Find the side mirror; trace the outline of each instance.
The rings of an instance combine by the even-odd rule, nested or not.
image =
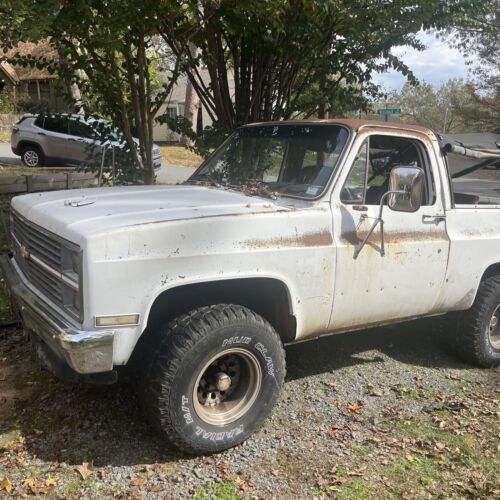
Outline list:
[[[388,205],[391,210],[403,212],[415,212],[421,207],[425,183],[424,180],[424,173],[421,168],[412,166],[396,166],[391,170],[389,182],[389,190]]]
[[[389,208],[395,211],[408,212],[415,212],[421,207],[424,187],[424,173],[422,169],[418,167],[408,166],[395,166],[391,171],[389,182],[389,190],[383,194],[380,200],[379,215],[374,221],[364,240],[357,245],[354,251],[353,258],[356,259],[379,223],[381,227],[380,233],[381,241],[381,255],[385,256],[384,235],[384,222],[382,217],[384,205],[387,199]]]

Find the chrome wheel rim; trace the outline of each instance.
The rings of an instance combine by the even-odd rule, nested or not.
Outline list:
[[[29,150],[24,153],[24,160],[27,165],[33,167],[37,166],[39,161],[39,156],[36,151],[32,150]]]
[[[249,351],[237,348],[230,348],[212,357],[203,367],[200,371],[193,389],[193,400],[195,412],[199,418],[208,424],[220,426],[225,426],[237,420],[246,414],[257,398],[262,382],[262,369],[256,357]]]
[[[491,345],[494,349],[499,350],[500,348],[500,303],[495,310],[490,320],[489,327],[489,341]]]

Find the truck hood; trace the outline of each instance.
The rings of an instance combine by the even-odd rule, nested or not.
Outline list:
[[[274,200],[246,195],[241,193],[220,188],[182,185],[178,186],[140,186],[109,188],[99,188],[29,194],[16,197],[12,200],[12,208],[28,220],[68,240],[78,244],[87,236],[133,225],[220,216],[230,216],[263,212],[275,212],[294,208],[296,200],[288,199]]]

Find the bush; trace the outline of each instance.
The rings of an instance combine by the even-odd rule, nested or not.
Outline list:
[[[6,114],[13,113],[15,109],[13,97],[11,93],[7,92],[4,90],[5,91],[0,91],[0,114]]]

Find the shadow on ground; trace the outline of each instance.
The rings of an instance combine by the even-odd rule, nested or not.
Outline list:
[[[338,369],[343,367],[383,361],[386,356],[404,364],[429,368],[468,368],[468,366],[456,358],[451,351],[450,347],[437,330],[435,319],[427,319],[398,324],[390,327],[378,328],[322,337],[316,340],[293,345],[286,347],[288,379],[292,380]],[[370,351],[376,351],[368,356],[363,354]]]
[[[77,464],[93,462],[95,466],[117,466],[176,461],[186,457],[171,449],[151,431],[139,407],[137,397],[131,382],[123,382],[113,386],[92,386],[76,385],[60,382],[31,362],[28,343],[19,329],[12,328],[0,331],[0,431],[0,435],[17,433],[24,438],[26,449],[41,460]],[[429,367],[466,367],[450,356],[427,322],[416,322],[393,327],[327,337],[318,340],[287,347],[288,384],[294,380],[350,366],[383,361],[389,357],[405,364]]]

